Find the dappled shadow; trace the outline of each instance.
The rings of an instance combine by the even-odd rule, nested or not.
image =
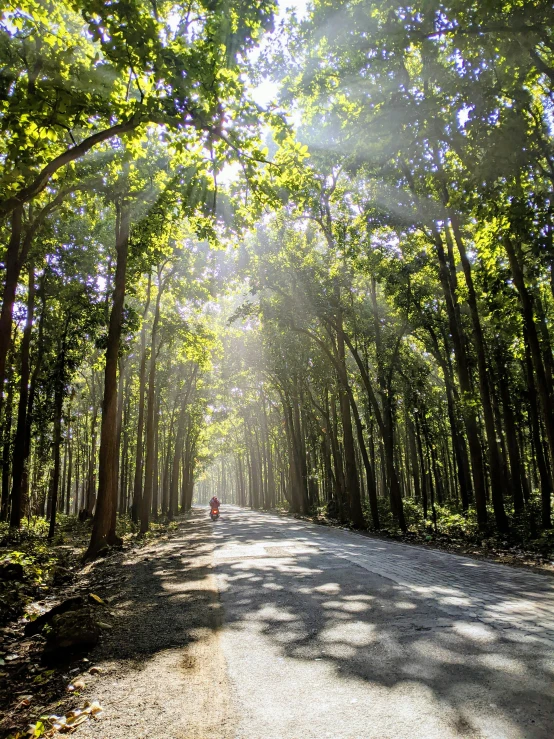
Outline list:
[[[113,715],[121,711],[127,696],[118,685],[128,675],[132,681],[145,669],[156,655],[176,654],[175,660],[183,660],[186,648],[202,641],[209,642],[210,637],[221,625],[221,607],[214,585],[210,563],[213,540],[210,522],[197,514],[192,520],[181,522],[179,529],[168,537],[153,540],[143,548],[113,554],[92,564],[76,585],[76,591],[85,596],[91,591],[107,601],[107,607],[96,607],[98,618],[106,624],[98,647],[86,652],[56,653],[56,675],[49,681],[44,714],[62,714],[69,709],[82,707],[86,699],[99,700]],[[10,735],[24,717],[18,714],[1,723],[0,736]],[[87,684],[83,694],[68,694],[67,685],[79,678]],[[79,727],[80,734],[95,736],[95,724]],[[110,736],[120,739],[128,734],[117,726]],[[101,673],[92,676],[88,671],[91,666],[99,667]],[[41,644],[37,642],[34,654],[38,662]],[[38,717],[33,701],[30,708],[33,718]],[[136,705],[130,704],[127,709],[132,713],[137,711]],[[188,675],[191,671],[191,661],[183,669]],[[154,707],[153,712],[160,714],[159,708]]]
[[[219,542],[217,568],[225,611],[225,628],[237,631],[235,648],[267,639],[283,658],[333,667],[335,679],[348,682],[355,695],[371,699],[372,689],[393,691],[412,704],[412,720],[421,732],[424,707],[443,711],[451,735],[477,735],[551,737],[554,719],[552,683],[553,671],[553,626],[554,583],[551,579],[463,558],[365,538],[341,532],[331,532],[281,519],[243,512],[230,512],[218,530]],[[372,566],[386,577],[369,571]]]
[[[298,736],[361,737],[445,737],[456,736],[551,737],[553,721],[552,702],[553,653],[551,628],[554,581],[534,575],[463,558],[246,511],[224,509],[222,519],[212,525],[203,508],[172,538],[127,556],[122,564],[113,562],[118,578],[98,594],[113,598],[114,626],[91,656],[91,662],[109,671],[91,684],[91,694],[110,704],[109,735],[120,739],[123,725],[138,711],[167,717],[179,710],[181,684],[167,684],[168,704],[156,706],[149,688],[152,679],[176,680],[175,664],[182,664],[183,684],[191,683],[189,698],[203,690],[186,660],[190,645],[208,644],[218,630],[236,692],[234,710],[251,721],[238,736],[291,738]],[[136,686],[135,704],[113,718],[128,695],[110,697],[110,691],[127,690]],[[348,728],[357,703],[370,721],[363,730]],[[200,654],[206,661],[216,660],[216,650]],[[182,736],[176,730],[166,727],[164,736]],[[95,736],[93,726],[82,730],[83,737]],[[213,589],[215,571],[221,595]],[[215,543],[215,568],[209,564]],[[320,730],[322,720],[331,733]]]
[[[105,637],[102,644],[93,655],[96,659],[127,660],[133,662],[135,668],[143,665],[145,657],[163,650],[186,646],[198,637],[194,635],[194,630],[218,628],[221,622],[221,606],[216,593],[205,582],[212,572],[210,564],[198,565],[199,553],[210,554],[213,544],[210,522],[199,516],[180,527],[179,535],[166,542],[153,542],[152,546],[138,551],[136,555],[127,559],[121,568],[121,581],[114,586],[115,599],[111,604],[116,610],[116,629]],[[100,588],[100,594],[110,597],[110,591]]]

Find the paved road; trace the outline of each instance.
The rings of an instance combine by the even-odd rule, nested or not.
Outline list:
[[[235,739],[300,739],[328,737],[332,739],[490,737],[522,738],[554,736],[554,579],[464,557],[379,540],[270,515],[227,509],[214,527],[214,566],[224,615],[219,642],[228,669]]]

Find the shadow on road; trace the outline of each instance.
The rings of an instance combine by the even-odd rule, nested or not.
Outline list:
[[[454,734],[480,735],[479,728],[472,723],[472,713],[496,715],[498,725],[510,729],[514,736],[552,736],[554,721],[552,681],[554,669],[552,642],[543,641],[545,629],[533,625],[543,612],[552,618],[554,584],[548,579],[457,557],[440,566],[440,553],[422,551],[417,567],[410,566],[405,577],[414,579],[414,587],[406,587],[330,554],[326,534],[293,522],[244,512],[227,516],[227,525],[221,527],[221,561],[216,565],[222,589],[226,628],[243,629],[245,623],[255,623],[254,630],[278,646],[285,658],[308,661],[321,660],[334,668],[337,680],[354,680],[362,684],[397,690],[402,685],[422,688],[425,695],[431,693],[437,704],[451,709],[455,718]],[[374,557],[398,558],[397,571],[416,553],[410,548],[349,535],[338,538],[336,548],[352,557],[364,555],[370,545]],[[494,625],[483,621],[478,614],[507,615],[512,618]],[[523,629],[512,628],[514,615],[532,618]],[[288,541],[279,547],[279,535]],[[437,563],[436,574],[428,570]],[[320,550],[326,541],[327,551]]]
[[[545,578],[522,573],[514,578],[507,567],[504,579],[486,563],[459,558],[456,568],[439,553],[426,551],[410,563],[410,547],[330,532],[292,521],[244,511],[225,511],[221,520],[212,525],[203,509],[172,539],[150,551],[142,550],[120,569],[126,581],[118,584],[116,629],[108,634],[93,656],[97,664],[118,664],[119,675],[125,672],[136,681],[162,653],[186,654],[183,648],[209,639],[224,623],[226,635],[236,635],[244,664],[235,681],[245,678],[244,691],[263,684],[271,655],[262,655],[260,664],[249,664],[243,652],[254,653],[267,643],[277,659],[304,669],[322,666],[333,675],[329,690],[388,700],[389,715],[404,710],[415,729],[413,736],[427,736],[418,711],[442,712],[449,717],[447,736],[551,737],[553,724],[552,681],[554,670],[552,643],[541,639],[542,627],[531,625],[551,611],[553,584]],[[354,564],[368,557],[368,546],[372,556],[401,571],[404,566],[414,583],[409,588]],[[528,627],[499,629],[478,616],[511,610],[512,617],[525,615],[530,601],[534,603]],[[320,691],[320,685],[289,686],[287,703],[305,700],[294,695],[298,691]],[[219,595],[208,582],[215,570],[206,563],[215,543]],[[146,711],[150,699],[146,686],[143,698],[137,699],[138,711]],[[377,705],[363,705],[369,721],[377,715]],[[184,681],[194,679],[180,656]],[[335,548],[355,561],[347,561],[331,551]],[[382,736],[412,736],[411,732],[396,734],[382,732]],[[497,733],[482,731],[489,721]],[[175,710],[166,705],[159,715]],[[118,727],[113,737],[126,736]],[[236,735],[216,732],[213,737]],[[168,683],[168,694],[177,689]]]

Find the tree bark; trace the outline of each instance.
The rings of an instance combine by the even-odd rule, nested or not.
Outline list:
[[[551,527],[552,490],[553,492],[552,480],[543,444],[537,408],[539,404],[537,400],[537,395],[531,355],[528,340],[525,340],[525,365],[528,399],[528,410],[532,437],[534,441],[535,453],[539,474],[541,493],[541,502],[542,526],[547,529]]]
[[[53,444],[53,450],[54,464],[51,485],[51,505],[48,538],[50,540],[54,537],[56,523],[58,496],[60,484],[60,450],[62,435],[62,423],[64,392],[65,366],[66,346],[65,347],[66,338],[65,331],[61,342],[55,384],[55,398]]]
[[[112,309],[111,309],[107,343],[101,430],[98,496],[94,518],[91,539],[85,558],[94,558],[102,548],[117,541],[112,525],[112,508],[116,505],[117,489],[117,374],[126,287],[126,274],[130,229],[130,212],[128,202],[124,201],[117,206],[116,228],[116,245],[117,257]]]
[[[473,395],[467,355],[463,335],[456,311],[456,295],[453,290],[441,236],[435,228],[433,232],[434,241],[439,263],[439,276],[446,305],[450,332],[452,339],[456,361],[456,367],[461,393],[462,412],[469,446],[478,525],[481,530],[485,530],[487,525],[486,485],[481,446],[479,435],[479,426],[472,400]]]
[[[457,215],[450,210],[450,218],[454,234],[455,241],[459,252],[468,292],[468,303],[473,330],[473,337],[477,359],[477,363],[480,395],[485,425],[490,472],[491,492],[496,524],[499,531],[505,533],[508,529],[508,522],[505,512],[503,499],[502,482],[503,478],[501,457],[498,446],[492,401],[485,343],[473,280],[471,265],[468,258]]]
[[[20,248],[22,233],[23,205],[14,209],[11,220],[11,233],[7,248],[5,260],[5,277],[0,316],[0,414],[1,410],[2,397],[6,367],[6,361],[12,337],[12,325],[13,309],[20,270]]]
[[[504,243],[509,260],[511,270],[519,297],[525,329],[526,340],[528,345],[535,377],[536,387],[550,455],[551,464],[554,464],[554,419],[552,411],[552,401],[548,389],[548,383],[536,326],[534,319],[534,311],[532,297],[526,286],[519,251],[510,238],[505,238]]]
[[[70,148],[48,163],[28,186],[24,188],[16,195],[0,202],[0,217],[22,206],[40,194],[47,186],[52,176],[61,168],[81,157],[96,145],[116,136],[121,136],[137,128],[140,124],[140,119],[137,115],[126,121],[94,134],[84,139],[81,143]]]
[[[179,493],[179,466],[185,438],[188,403],[198,369],[196,365],[187,384],[179,415],[175,440],[170,487],[169,502],[169,515],[170,519],[174,518],[178,513]]]
[[[145,322],[147,313],[149,308],[151,291],[151,274],[149,274],[148,280],[147,297],[143,315],[143,320],[141,330],[141,354],[139,384],[138,415],[134,481],[133,492],[132,518],[134,522],[138,523],[140,517],[143,485],[143,455],[144,451],[143,444],[144,420],[145,391],[146,385],[146,327]]]
[[[1,520],[4,521],[8,519],[8,512],[10,481],[11,436],[12,432],[13,396],[14,387],[12,363],[10,360],[7,374],[8,388],[8,393],[4,419],[2,425],[2,510]]]
[[[157,338],[160,315],[160,307],[164,284],[161,278],[161,271],[158,275],[158,286],[155,311],[151,335],[150,363],[149,374],[147,404],[146,439],[146,451],[144,483],[144,487],[140,509],[140,532],[144,534],[148,531],[150,512],[152,501],[155,443],[155,427],[156,384],[156,364],[158,348],[157,343]]]
[[[28,289],[27,314],[21,349],[21,371],[17,423],[13,453],[10,524],[11,528],[19,528],[23,511],[23,475],[26,462],[25,447],[25,438],[26,434],[30,372],[30,348],[34,314],[35,284],[34,266],[31,261],[28,270]]]

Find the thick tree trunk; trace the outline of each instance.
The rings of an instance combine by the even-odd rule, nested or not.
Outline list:
[[[13,308],[21,266],[20,261],[20,249],[22,233],[23,206],[19,205],[12,211],[11,224],[11,233],[7,248],[5,260],[5,277],[0,316],[0,414],[1,412],[2,397],[6,368],[6,362],[11,342],[12,336]]]
[[[111,309],[107,343],[101,431],[98,497],[96,507],[90,544],[85,558],[94,558],[103,547],[116,542],[115,532],[112,528],[112,508],[116,505],[117,489],[117,374],[126,285],[126,274],[130,227],[130,215],[128,203],[124,202],[119,206],[116,221],[116,242],[117,258],[112,309]]]

